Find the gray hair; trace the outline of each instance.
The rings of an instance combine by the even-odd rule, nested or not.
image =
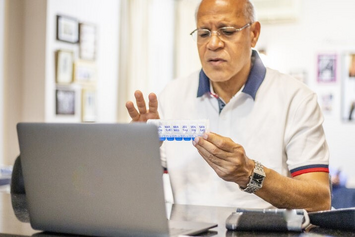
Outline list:
[[[255,8],[253,4],[250,0],[245,0],[246,2],[246,6],[243,11],[244,16],[248,19],[249,22],[253,22],[257,20],[256,15]],[[201,0],[197,7],[195,11],[195,19],[197,23],[197,17],[198,11],[203,0]],[[234,0],[236,1],[238,0]]]

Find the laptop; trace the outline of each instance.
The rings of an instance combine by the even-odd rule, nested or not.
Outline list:
[[[19,123],[17,127],[26,195],[31,227],[37,230],[73,234],[103,236],[170,236],[199,234],[218,225],[211,223],[168,221],[164,195],[162,175],[163,171],[160,159],[160,145],[157,127],[151,124],[140,123],[120,124],[87,124],[47,123]],[[172,226],[180,233],[173,233],[168,226]]]

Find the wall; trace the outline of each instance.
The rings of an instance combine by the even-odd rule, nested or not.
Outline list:
[[[174,37],[176,32],[175,25],[175,0],[121,0],[121,25],[119,31],[121,32],[120,43],[120,58],[121,58],[119,71],[119,92],[117,112],[117,121],[122,122],[127,122],[131,120],[128,114],[124,103],[129,100],[135,100],[134,95],[134,90],[141,90],[144,94],[145,98],[152,92],[159,94],[168,82],[173,79],[175,41]]]
[[[4,138],[3,140],[4,134],[3,130],[4,120],[4,64],[3,66],[4,60],[4,54],[0,54],[0,165],[2,162],[2,158],[4,154]],[[4,52],[4,12],[5,2],[4,0],[0,0],[0,52]]]
[[[3,73],[4,77],[3,84],[3,130],[4,137],[3,138],[3,146],[4,150],[1,159],[1,163],[8,165],[13,164],[13,161],[19,153],[18,151],[16,127],[16,123],[21,120],[22,102],[22,87],[23,63],[23,33],[24,5],[22,0],[5,0],[4,13],[4,35],[3,68]]]
[[[59,14],[77,18],[81,22],[92,23],[97,26],[97,53],[96,62],[98,70],[98,80],[97,84],[98,102],[98,122],[116,122],[116,116],[117,87],[118,69],[118,53],[119,33],[118,29],[120,12],[120,1],[114,0],[105,0],[104,4],[99,0],[48,0],[47,16],[46,53],[46,66],[47,70],[46,75],[47,81],[46,90],[48,94],[46,96],[46,121],[70,121],[79,122],[81,117],[69,118],[55,116],[53,104],[55,104],[53,91],[55,87],[55,78],[53,77],[55,70],[54,52],[58,49],[68,49],[73,51],[77,59],[78,57],[78,44],[75,45],[55,40],[56,32],[56,15]]]
[[[332,111],[324,112],[325,119],[324,126],[331,154],[330,163],[331,167],[336,169],[340,168],[346,175],[353,176],[353,170],[355,166],[355,123],[352,124],[341,120],[341,85],[342,71],[344,64],[342,60],[343,54],[350,51],[355,52],[355,31],[351,28],[355,21],[354,6],[354,1],[348,0],[341,0],[337,1],[327,0],[301,0],[301,17],[297,22],[291,23],[269,24],[262,24],[262,30],[258,45],[259,49],[266,49],[268,62],[270,66],[286,73],[295,72],[306,72],[306,82],[318,95],[320,104],[324,103],[320,97],[328,93],[333,93]],[[338,57],[337,74],[337,81],[334,83],[318,83],[316,78],[317,72],[317,66],[316,61],[318,53],[336,53]]]
[[[185,76],[197,70],[201,69],[201,66],[199,58],[196,44],[193,40],[190,34],[196,28],[195,13],[200,0],[181,0],[176,3],[176,36],[175,59],[175,66],[174,77],[177,78]]]
[[[63,14],[77,18],[81,22],[95,23],[98,27],[97,52],[98,81],[97,85],[98,97],[98,122],[116,122],[116,117],[118,65],[118,47],[119,37],[118,26],[119,22],[120,2],[115,0],[105,0],[105,4],[98,0],[33,0],[29,1],[17,0],[5,0],[4,15],[4,21],[2,25],[4,29],[4,49],[3,53],[4,61],[3,65],[4,69],[4,95],[3,112],[3,124],[3,138],[2,146],[4,150],[0,155],[0,162],[11,166],[19,153],[17,138],[16,124],[22,121],[27,122],[31,121],[60,122],[70,121],[75,122],[80,122],[80,115],[72,117],[63,117],[55,116],[55,61],[54,52],[58,49],[66,49],[73,50],[77,55],[78,45],[56,41],[56,14]]]

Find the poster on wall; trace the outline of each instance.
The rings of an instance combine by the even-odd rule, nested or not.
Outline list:
[[[317,57],[317,81],[320,83],[336,82],[336,74],[337,58],[336,54],[319,54]]]
[[[342,84],[342,118],[344,121],[355,122],[355,110],[354,112],[355,104],[355,52],[353,53],[349,53],[345,55],[344,56],[344,60],[342,74],[342,79],[343,77]]]

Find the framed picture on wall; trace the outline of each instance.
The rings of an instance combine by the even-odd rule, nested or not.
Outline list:
[[[57,15],[57,40],[66,42],[71,43],[78,43],[79,37],[79,33],[78,26],[79,24],[77,19],[72,17]]]
[[[75,115],[75,96],[76,98],[75,90],[69,89],[57,89],[55,94],[56,108],[56,115]]]
[[[60,50],[56,51],[56,82],[62,84],[67,84],[72,82],[73,80],[73,52],[71,51],[63,50]]]
[[[317,57],[317,81],[321,83],[326,82],[336,82],[336,78],[337,56],[336,54],[319,54]]]
[[[97,77],[97,68],[95,63],[90,61],[78,60],[74,63],[74,81],[78,83],[84,84],[88,84],[92,85],[96,83]]]
[[[354,122],[355,122],[355,52],[353,53],[346,53],[343,58],[344,60],[342,72],[342,117],[343,121]]]
[[[94,122],[96,121],[97,99],[97,94],[95,88],[86,88],[82,90],[82,121],[85,122]]]
[[[96,54],[96,25],[87,23],[80,23],[79,26],[79,56],[81,59],[90,60],[95,60]]]

